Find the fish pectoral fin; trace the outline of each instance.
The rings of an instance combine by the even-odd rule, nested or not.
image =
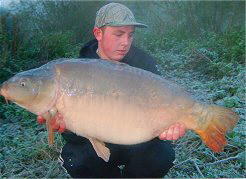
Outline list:
[[[52,127],[51,122],[52,118],[56,115],[57,111],[57,109],[55,108],[51,108],[50,110],[42,115],[42,117],[46,119],[46,127],[48,131],[48,142],[49,146],[52,146],[54,143],[54,131]]]
[[[106,147],[104,142],[101,141],[94,138],[89,138],[89,140],[91,143],[98,156],[98,157],[102,158],[105,162],[108,162],[109,160],[110,154],[110,150]]]
[[[44,117],[46,121],[46,126],[48,133],[48,143],[50,147],[54,144],[54,132],[51,126],[51,119],[52,117],[50,113],[48,112],[47,112],[42,115],[43,119]]]

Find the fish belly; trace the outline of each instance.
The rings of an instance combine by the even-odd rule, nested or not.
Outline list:
[[[144,142],[149,140],[159,135],[160,127],[161,127],[157,119],[152,117],[148,113],[148,109],[142,109],[141,107],[134,105],[129,102],[124,101],[116,99],[110,97],[90,95],[87,95],[78,97],[64,96],[63,97],[60,103],[61,105],[57,104],[58,111],[64,116],[66,127],[68,130],[72,131],[81,136],[87,137],[91,137],[96,138],[102,141],[107,142],[119,144],[134,144]]]

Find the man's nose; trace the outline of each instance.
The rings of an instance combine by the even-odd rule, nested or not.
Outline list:
[[[128,36],[126,34],[122,39],[122,43],[124,46],[128,46],[130,40]]]

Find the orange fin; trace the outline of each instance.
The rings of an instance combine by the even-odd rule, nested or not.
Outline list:
[[[44,119],[45,117],[46,121],[46,126],[48,133],[48,142],[49,146],[53,145],[54,143],[54,132],[51,125],[51,121],[52,117],[50,113],[51,112],[48,112],[42,115]]]
[[[54,132],[51,126],[51,119],[50,117],[47,121],[46,128],[47,126],[48,134],[48,142],[49,146],[53,145],[54,143]]]
[[[105,162],[108,162],[109,160],[110,154],[110,150],[106,147],[104,142],[101,141],[94,138],[88,138],[92,145],[98,156],[98,157],[102,158]]]
[[[224,150],[224,146],[227,145],[227,141],[225,136],[226,132],[227,132],[233,128],[239,119],[239,116],[230,109],[225,108],[217,106],[209,106],[206,110],[206,114],[199,119],[198,120],[198,126],[195,130],[201,137],[205,144],[215,152],[220,152]]]

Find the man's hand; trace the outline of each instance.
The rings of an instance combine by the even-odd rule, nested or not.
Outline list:
[[[166,130],[158,137],[162,140],[176,140],[184,136],[186,129],[185,125],[181,123],[176,123],[172,125],[169,127],[170,128]]]
[[[42,116],[37,116],[37,122],[40,124],[45,124],[46,123],[46,119]]]
[[[65,123],[62,115],[58,112],[57,112],[55,116],[51,119],[51,126],[53,130],[58,132],[63,133],[65,130]],[[37,118],[37,122],[40,124],[42,124],[46,123],[46,119],[42,116],[38,116]]]

